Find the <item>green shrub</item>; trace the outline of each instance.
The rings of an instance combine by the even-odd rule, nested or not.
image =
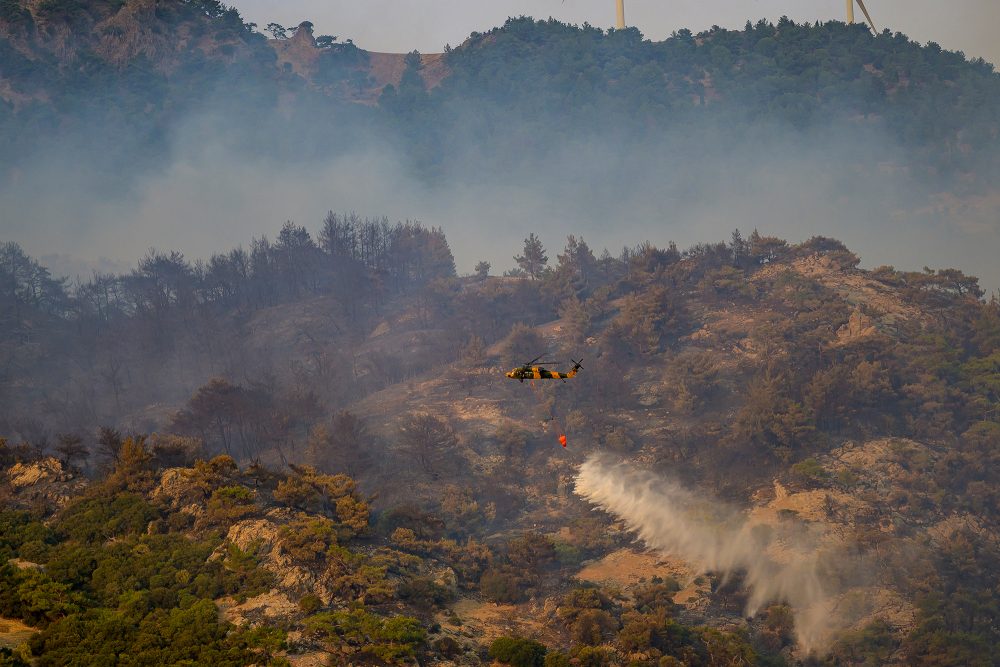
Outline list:
[[[413,657],[426,640],[426,631],[416,618],[401,616],[387,618],[372,614],[362,607],[349,610],[325,612],[314,615],[304,620],[306,631],[326,639],[335,640],[355,648],[358,654],[376,659],[377,664],[398,664]]]
[[[290,476],[285,480],[279,481],[273,493],[274,500],[288,507],[306,510],[318,508],[321,498],[320,494],[316,488],[297,476]]]
[[[300,599],[298,603],[299,609],[306,614],[311,614],[317,611],[322,605],[322,600],[317,595],[311,594],[307,594]]]
[[[569,656],[558,650],[547,652],[543,663],[544,667],[570,667],[571,664]]]
[[[816,483],[822,482],[829,478],[829,474],[815,458],[810,457],[792,466],[791,470],[796,477],[805,482]]]
[[[194,664],[201,665],[210,664],[216,667],[235,667],[248,664],[266,664],[267,660],[251,647],[241,633],[229,633],[232,626],[220,620],[217,606],[210,600],[198,600],[183,608],[154,610],[138,622],[119,610],[97,609],[74,615],[53,624],[30,640],[29,644],[34,655],[41,656],[37,664],[41,667],[60,665],[90,665],[121,664],[121,657],[128,656],[130,664],[157,665]]]
[[[298,520],[283,527],[280,532],[280,543],[282,551],[295,561],[304,564],[310,564],[315,563],[323,557],[331,546],[336,544],[335,525],[328,519],[320,518]]]
[[[18,511],[0,511],[0,558],[7,558],[17,556],[38,563],[48,546],[55,543],[56,539],[53,531],[39,521],[33,520],[28,512]],[[23,553],[26,549],[29,553]]]
[[[556,558],[561,566],[566,567],[570,567],[578,565],[585,559],[580,550],[575,546],[566,542],[560,541],[554,541],[554,546]]]
[[[582,667],[608,667],[612,664],[612,653],[607,649],[598,647],[586,646],[581,646],[574,649],[573,653],[576,664]]]
[[[831,650],[831,658],[843,664],[872,665],[886,664],[898,646],[898,642],[894,636],[892,627],[881,619],[873,621],[860,629],[844,632]]]
[[[858,483],[859,477],[851,471],[847,469],[841,469],[836,473],[835,478],[838,485],[847,488],[852,488]]]
[[[273,587],[276,577],[274,573],[259,566],[257,551],[259,544],[254,544],[244,551],[234,544],[226,543],[226,555],[223,562],[227,575],[227,588],[235,589],[238,600],[242,601],[266,592]]]
[[[446,636],[436,639],[433,645],[435,650],[445,657],[451,659],[455,658],[463,653],[463,649],[460,643],[452,637]]]
[[[85,498],[69,506],[55,522],[55,528],[57,532],[71,539],[86,543],[95,542],[102,543],[114,537],[130,534],[141,534],[145,531],[149,523],[158,517],[159,513],[142,496],[132,493],[120,493],[109,497],[101,496]]]
[[[524,599],[524,590],[520,578],[512,572],[492,569],[485,572],[480,579],[480,591],[488,599],[495,602],[517,602]]]
[[[544,645],[536,641],[528,639],[511,637],[499,637],[490,644],[489,653],[490,657],[514,667],[543,667],[545,655],[547,650]]]
[[[44,626],[79,611],[84,602],[82,596],[75,592],[66,584],[52,580],[48,574],[34,569],[20,569],[8,563],[3,563],[0,567],[0,616],[18,618],[33,626]]]
[[[24,660],[20,654],[7,647],[0,647],[0,667],[30,667],[30,663]]]
[[[215,490],[207,502],[205,514],[200,518],[199,523],[204,525],[227,526],[240,520],[253,513],[255,506],[256,492],[246,487],[237,485],[221,487]]]
[[[571,626],[571,634],[574,640],[581,644],[596,645],[603,643],[606,634],[616,629],[618,624],[614,617],[609,612],[598,609],[585,609],[576,614]]]
[[[431,607],[435,605],[443,605],[453,597],[448,589],[436,583],[428,577],[415,577],[400,584],[398,590],[399,597],[417,606]]]
[[[641,611],[650,611],[662,609],[670,611],[674,608],[673,598],[675,593],[681,589],[679,585],[673,578],[669,577],[665,580],[661,579],[659,583],[652,583],[635,591],[635,608]]]
[[[165,535],[145,535],[140,538],[116,542],[93,553],[95,564],[87,589],[107,606],[116,608],[123,597],[138,591],[143,592],[150,608],[172,608],[189,596],[213,599],[236,589],[240,582],[228,576],[221,562],[207,559],[219,544],[215,541],[193,541],[182,535]]]

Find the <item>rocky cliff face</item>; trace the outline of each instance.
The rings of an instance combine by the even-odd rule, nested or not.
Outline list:
[[[288,39],[277,39],[268,41],[277,54],[279,67],[288,67],[297,74],[307,79],[311,79],[315,74],[316,64],[321,52],[317,47],[311,23],[305,22],[297,27],[293,35]]]

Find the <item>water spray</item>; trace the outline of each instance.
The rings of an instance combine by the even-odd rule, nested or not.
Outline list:
[[[832,554],[820,547],[820,535],[808,527],[799,525],[782,532],[780,546],[784,556],[780,561],[768,555],[769,545],[754,528],[746,515],[714,499],[691,493],[677,483],[659,477],[647,471],[595,455],[581,465],[576,480],[575,493],[619,519],[650,548],[685,560],[698,571],[718,573],[725,579],[742,573],[748,596],[745,613],[750,618],[771,603],[787,602],[794,612],[798,644],[809,653],[824,648],[844,620],[835,618],[835,596],[840,592],[836,584],[823,575]],[[845,563],[841,553],[838,563]]]

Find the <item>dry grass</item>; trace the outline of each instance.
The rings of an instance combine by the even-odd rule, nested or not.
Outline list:
[[[588,563],[577,573],[576,578],[583,581],[610,585],[626,591],[639,585],[649,583],[653,577],[672,578],[682,583],[693,577],[695,573],[687,564],[680,560],[669,558],[654,552],[639,552],[628,548],[624,548],[613,552],[599,560]]]
[[[0,617],[0,647],[4,647],[14,649],[26,642],[39,631],[25,624],[19,620]]]
[[[550,598],[543,602],[527,603],[517,605],[493,603],[470,598],[461,598],[452,605],[451,610],[462,620],[461,633],[482,646],[488,646],[492,641],[501,636],[514,636],[529,637],[550,645],[559,645],[565,640],[556,629],[560,625],[556,620],[556,602]],[[444,626],[448,625],[448,619],[443,614],[436,620]]]
[[[368,74],[373,84],[356,97],[356,101],[367,104],[376,104],[384,88],[388,85],[398,86],[406,69],[405,60],[407,54],[368,52],[369,60],[369,67]],[[443,54],[421,54],[422,69],[420,73],[428,90],[435,88],[451,73],[445,62]]]

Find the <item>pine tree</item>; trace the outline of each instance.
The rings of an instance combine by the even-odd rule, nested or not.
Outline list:
[[[525,239],[523,256],[515,256],[514,258],[520,268],[529,274],[533,280],[543,271],[547,264],[548,259],[543,246],[540,240],[534,233],[530,233],[528,238]]]
[[[731,249],[733,265],[735,266],[739,266],[742,260],[747,253],[747,243],[743,238],[738,228],[733,231],[732,236]]]

